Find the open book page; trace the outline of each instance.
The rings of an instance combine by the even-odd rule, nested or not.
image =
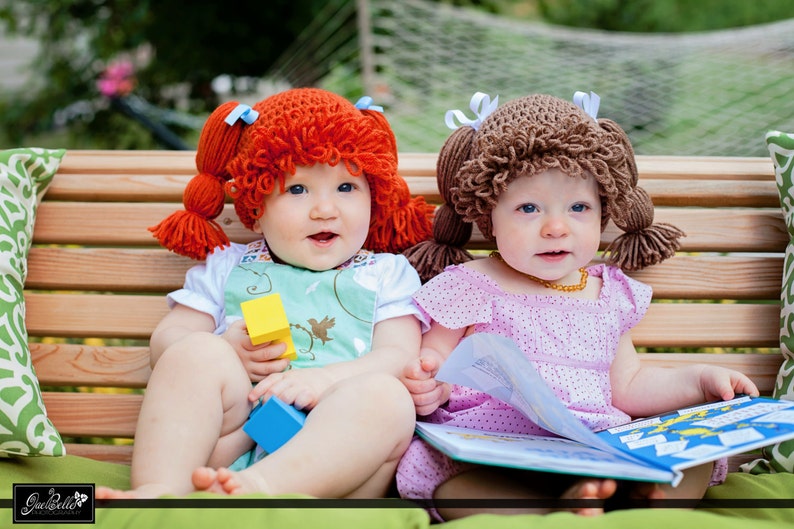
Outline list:
[[[677,479],[675,473],[667,470],[644,466],[615,455],[565,438],[491,432],[481,432],[455,426],[418,422],[417,431],[421,437],[455,459],[476,463],[537,471],[647,481],[672,482]]]
[[[550,432],[625,457],[630,457],[598,437],[567,409],[540,376],[534,366],[511,339],[488,333],[475,333],[464,338],[451,353],[436,375],[438,380],[461,385],[481,391],[512,405],[534,422]]]
[[[683,469],[718,458],[745,452],[794,437],[794,402],[762,398],[753,398],[744,396],[727,401],[716,402],[683,409],[601,431],[597,435],[611,444],[619,446],[636,457],[665,467]]]
[[[676,484],[680,479],[682,470],[693,466],[794,438],[794,402],[760,397],[741,396],[729,401],[714,402],[667,412],[658,416],[634,421],[598,432],[592,432],[569,411],[545,383],[533,365],[510,339],[487,333],[477,333],[464,338],[441,367],[436,379],[465,386],[481,391],[510,404],[548,431],[585,445],[578,448],[562,443],[541,448],[540,452],[551,456],[560,446],[584,459],[590,458],[601,463],[601,470],[593,475],[636,478],[638,474],[649,481],[666,480]],[[452,443],[455,450],[466,449],[460,459],[509,466],[540,469],[518,463],[536,457],[521,453],[539,447],[543,442],[525,441],[528,445],[512,444],[508,447],[502,439],[511,435],[468,430],[469,438],[482,438],[483,442]],[[485,440],[493,447],[499,440],[506,454],[485,456]],[[626,462],[613,468],[603,465],[603,459],[609,457]],[[437,443],[449,443],[453,436],[446,432],[435,437]],[[479,444],[472,456],[467,446]],[[588,451],[608,453],[595,456],[586,455]],[[590,471],[567,470],[572,474],[586,473]],[[416,427],[421,436],[424,424]],[[427,425],[439,429],[445,425]],[[633,468],[627,471],[622,466]]]

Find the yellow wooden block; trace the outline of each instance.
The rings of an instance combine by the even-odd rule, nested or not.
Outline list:
[[[291,336],[289,324],[279,293],[273,294],[250,300],[241,303],[241,309],[252,344],[256,345],[267,342],[279,343],[283,342],[287,344],[287,349],[281,357],[287,357],[291,359],[298,358],[295,349]]]

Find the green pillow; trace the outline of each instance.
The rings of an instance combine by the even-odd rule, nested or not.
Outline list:
[[[34,371],[28,346],[23,289],[27,273],[27,258],[31,243],[34,222],[38,203],[45,192],[59,166],[65,150],[30,149],[20,148],[0,151],[0,456],[60,456],[64,454],[63,441],[46,414],[38,381]]]
[[[775,170],[775,176],[789,238],[789,242],[786,248],[781,298],[782,305],[780,323],[780,344],[783,362],[777,376],[773,393],[774,398],[794,401],[794,181],[794,134],[770,130],[765,137],[767,145]],[[768,447],[763,450],[763,458],[743,466],[743,470],[756,474],[780,472],[794,472],[794,439]]]

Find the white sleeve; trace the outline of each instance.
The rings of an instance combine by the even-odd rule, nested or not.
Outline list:
[[[167,297],[169,307],[173,307],[177,303],[208,314],[213,317],[216,327],[216,333],[223,332],[225,325],[225,307],[224,296],[227,279],[231,271],[239,262],[242,254],[246,247],[233,242],[231,247],[219,249],[208,255],[204,263],[198,264],[190,268],[186,274],[185,281],[183,288],[169,293]]]
[[[417,273],[404,255],[384,254],[376,254],[376,264],[375,268],[378,275],[377,301],[374,319],[374,323],[393,318],[410,314],[415,316],[422,324],[422,333],[429,328],[430,322],[413,302],[412,295],[421,287],[421,282]]]

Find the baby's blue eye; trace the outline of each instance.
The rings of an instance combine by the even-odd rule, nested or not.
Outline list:
[[[352,192],[354,188],[353,184],[349,183],[344,183],[339,186],[338,189],[341,192]]]
[[[533,213],[537,211],[537,207],[535,205],[531,204],[525,204],[520,207],[519,210],[524,213]]]
[[[298,184],[290,186],[287,190],[287,192],[294,195],[302,194],[306,191],[304,186],[302,185],[296,185]]]
[[[588,208],[589,207],[585,204],[574,204],[576,205],[572,206],[572,210],[575,212],[583,212],[587,210]]]

